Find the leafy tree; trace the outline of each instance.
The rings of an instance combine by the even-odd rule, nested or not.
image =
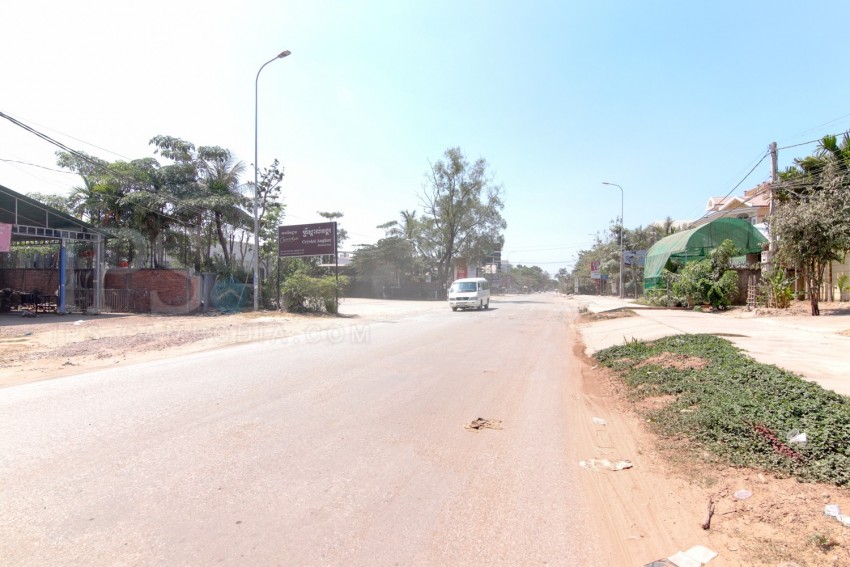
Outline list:
[[[201,270],[201,237],[205,225],[209,226],[208,232],[214,234],[222,253],[225,271],[230,271],[233,267],[234,230],[238,228],[248,229],[253,226],[253,215],[245,211],[252,206],[251,201],[243,194],[239,179],[245,168],[243,162],[235,162],[229,150],[216,146],[196,146],[190,142],[172,136],[158,135],[149,142],[156,147],[155,152],[174,162],[167,171],[168,179],[179,187],[174,188],[176,204],[175,211],[185,215],[193,215],[195,243],[195,265],[197,270]],[[207,264],[210,259],[210,247],[207,246]]]
[[[212,213],[215,230],[226,266],[231,266],[233,241],[225,234],[224,225],[248,227],[253,225],[253,216],[246,213],[244,209],[249,207],[250,203],[240,191],[239,177],[244,170],[244,163],[234,162],[230,151],[216,146],[201,146],[197,151],[199,179],[207,206]]]
[[[281,185],[284,174],[277,158],[270,166],[261,171],[258,181],[259,185],[258,200],[259,204],[258,213],[260,232],[260,241],[261,257],[265,271],[272,279],[267,278],[260,297],[268,307],[281,307],[277,303],[278,295],[277,282],[287,263],[292,264],[297,260],[278,257],[278,228],[282,223],[285,216],[285,206],[281,201]],[[243,256],[248,251],[240,245]],[[248,184],[253,188],[253,183]]]
[[[841,179],[832,172],[824,175],[831,178],[825,187],[800,198],[782,203],[769,220],[769,228],[776,236],[778,245],[777,254],[779,260],[802,271],[810,298],[811,316],[819,315],[819,299],[826,266],[835,260],[840,262],[850,247],[850,189],[841,185]]]
[[[154,158],[147,158],[126,163],[116,162],[109,167],[119,179],[122,187],[121,204],[130,212],[129,226],[143,235],[147,240],[150,267],[157,267],[157,241],[161,234],[169,228],[172,220],[168,213],[173,199],[164,185],[159,174],[160,166]]]
[[[375,245],[367,245],[360,248],[352,260],[352,266],[361,277],[372,281],[376,289],[382,289],[386,286],[391,287],[400,287],[406,282],[414,280],[423,269],[422,259],[416,256],[410,241],[400,236],[391,236],[379,240]]]
[[[279,160],[275,159],[269,167],[263,169],[259,176],[258,206],[258,215],[260,223],[260,235],[265,239],[274,241],[276,246],[278,227],[285,215],[285,206],[282,201],[281,192],[281,186],[284,175],[283,169],[280,165]],[[253,184],[249,182],[249,187],[253,188]]]
[[[137,213],[141,209],[140,204],[127,196],[141,185],[144,176],[134,162],[129,163],[121,161],[110,163],[82,152],[69,153],[57,152],[57,164],[75,172],[83,178],[84,186],[75,188],[69,198],[69,203],[74,213],[112,234],[113,238],[107,242],[107,251],[116,258],[126,258],[130,263],[134,260],[137,250],[144,249],[145,244],[143,227],[139,227],[136,223],[144,221]]]
[[[425,188],[421,197],[424,213],[420,223],[421,235],[419,243],[419,250],[437,266],[439,282],[446,282],[455,258],[464,257],[470,262],[483,262],[486,252],[500,248],[503,242],[502,232],[507,226],[501,215],[503,207],[501,186],[493,184],[487,173],[487,162],[480,158],[470,165],[459,148],[450,148],[444,152],[444,160],[439,160],[430,167]]]
[[[707,303],[715,308],[724,309],[728,307],[738,294],[738,275],[731,267],[731,260],[736,252],[734,243],[727,239],[709,253],[709,257],[700,261],[689,262],[681,269],[673,283],[673,293],[686,297],[691,305],[698,303]]]
[[[37,192],[30,192],[25,195],[30,198],[67,214],[74,214],[69,205],[69,199],[60,195],[50,195]]]
[[[387,237],[400,237],[412,243],[412,246],[417,247],[418,242],[421,237],[421,223],[416,217],[417,211],[402,210],[400,213],[401,217],[400,221],[394,220],[377,226],[377,228],[384,230]]]
[[[347,231],[339,226],[337,219],[343,218],[344,213],[338,212],[329,212],[317,211],[318,215],[324,218],[329,222],[337,222],[337,249],[340,250],[344,241],[348,239]]]
[[[521,290],[525,288],[530,291],[543,291],[549,288],[551,280],[548,274],[542,270],[539,266],[525,266],[520,264],[516,266],[512,266],[510,270],[510,275],[513,285]]]
[[[160,181],[172,200],[169,212],[177,222],[181,236],[180,240],[184,245],[181,255],[187,265],[194,263],[195,270],[199,272],[204,269],[202,257],[203,245],[203,234],[209,218],[205,195],[198,181],[197,166],[194,153],[194,145],[181,139],[168,136],[156,136],[148,142],[155,147],[154,153],[159,154],[172,162],[159,168]],[[206,269],[211,267],[208,253]]]

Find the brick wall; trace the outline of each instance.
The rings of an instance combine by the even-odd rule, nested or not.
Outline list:
[[[200,291],[201,277],[192,274],[190,270],[146,269],[113,269],[107,271],[105,278],[105,289],[120,289],[143,290],[147,291],[144,297],[139,297],[136,303],[138,310],[144,312],[178,314],[196,311],[200,305]]]
[[[200,305],[200,298],[201,277],[192,274],[191,270],[139,269],[109,269],[105,275],[105,289],[133,290],[139,292],[133,296],[132,309],[139,312],[168,313],[186,313],[196,311]],[[22,269],[0,269],[0,289],[10,288],[15,291],[30,292],[37,291],[44,294],[54,294],[59,286],[59,277],[58,270]]]
[[[36,291],[43,294],[54,294],[59,286],[59,275],[58,270],[48,270],[23,268],[21,269],[4,269],[0,270],[0,289],[4,289],[8,288],[14,291],[19,291],[28,293]]]

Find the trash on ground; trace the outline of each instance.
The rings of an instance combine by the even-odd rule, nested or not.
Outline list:
[[[697,545],[684,552],[680,551],[673,555],[667,558],[654,561],[644,567],[666,567],[670,566],[679,567],[700,567],[707,564],[713,559],[718,556],[718,553],[703,546]]]
[[[487,428],[492,429],[502,429],[501,420],[490,420],[482,418],[478,418],[466,425],[465,424],[465,428],[469,430],[478,430]]]
[[[711,520],[715,512],[715,503],[713,498],[709,497],[705,519],[701,526],[703,530],[710,530]]]
[[[605,419],[597,417],[593,417],[592,420],[594,424],[601,425],[606,425],[607,423]]]
[[[850,527],[850,515],[842,515],[840,509],[839,505],[835,504],[826,504],[824,510],[824,515],[828,517],[832,517],[845,526]]]
[[[749,490],[745,489],[741,489],[736,491],[733,495],[735,499],[740,500],[745,500],[751,497],[753,493]]]
[[[78,326],[83,324],[87,321],[83,320],[78,320],[73,323],[73,324]]]
[[[807,436],[806,432],[800,432],[796,430],[791,430],[788,435],[788,439],[789,443],[804,446],[807,444]]]
[[[583,468],[596,471],[603,469],[618,471],[631,468],[634,466],[631,462],[632,461],[624,460],[613,462],[607,459],[592,459],[585,461],[580,461],[579,465]]]

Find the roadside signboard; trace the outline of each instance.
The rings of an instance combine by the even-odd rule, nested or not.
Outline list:
[[[278,241],[279,257],[295,257],[329,255],[336,256],[336,222],[331,222],[296,225],[279,226],[279,237]]]
[[[0,252],[9,252],[11,249],[11,241],[12,225],[10,224],[0,223]]]
[[[623,255],[624,257],[624,265],[631,266],[644,266],[647,250],[625,250]]]
[[[591,261],[591,279],[601,279],[601,275],[600,271],[601,261]]]
[[[456,265],[456,279],[461,279],[469,277],[468,274],[468,267],[467,263],[465,259],[458,259]]]

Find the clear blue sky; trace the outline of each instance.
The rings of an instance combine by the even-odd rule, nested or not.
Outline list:
[[[708,197],[726,195],[761,158],[772,140],[786,147],[850,129],[848,56],[843,48],[850,3],[629,1],[585,2],[429,1],[248,1],[241,5],[191,1],[79,1],[12,2],[3,7],[4,46],[0,64],[0,109],[73,147],[109,160],[151,157],[150,138],[161,133],[228,148],[248,166],[254,153],[254,81],[259,66],[286,48],[293,54],[264,68],[259,83],[259,163],[265,166],[277,157],[285,167],[284,192],[289,224],[321,221],[315,211],[341,211],[353,244],[376,241],[381,235],[375,226],[397,218],[400,210],[418,208],[426,170],[448,147],[459,146],[470,159],[484,157],[505,195],[506,241],[503,257],[514,263],[535,264],[552,273],[565,266],[620,214],[620,192],[601,181],[617,182],[625,191],[625,225],[631,228],[665,218],[692,219],[702,216]],[[16,191],[66,194],[80,179],[8,160],[55,168],[54,147],[0,119],[0,179],[0,183]],[[770,178],[769,158],[760,164],[735,194]],[[809,145],[780,150],[781,169],[815,149]]]

